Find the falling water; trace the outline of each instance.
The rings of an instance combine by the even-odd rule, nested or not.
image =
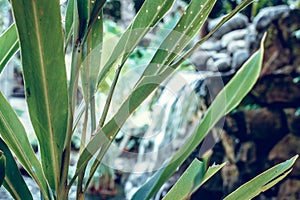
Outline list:
[[[152,121],[145,133],[140,143],[138,151],[137,162],[133,171],[138,173],[131,173],[125,185],[125,193],[129,199],[139,187],[157,170],[162,167],[163,163],[171,157],[181,146],[194,129],[195,126],[199,121],[203,113],[204,98],[207,94],[204,83],[207,77],[213,76],[211,72],[190,72],[180,71],[175,74],[162,85],[157,93],[155,102],[152,107],[151,117]]]

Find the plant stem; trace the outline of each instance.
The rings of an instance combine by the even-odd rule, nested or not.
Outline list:
[[[104,123],[108,113],[112,98],[117,82],[122,68],[123,66],[119,65],[116,71],[116,73],[114,79],[110,88],[110,90],[106,101],[102,115],[99,121],[99,123],[98,127],[103,127]]]
[[[70,159],[71,147],[71,139],[73,132],[73,125],[74,113],[75,109],[78,84],[79,68],[81,63],[82,47],[80,44],[79,46],[75,46],[73,49],[72,58],[72,66],[70,83],[69,88],[69,112],[68,123],[67,134],[65,142],[65,147],[62,160],[62,167],[61,182],[60,191],[61,193],[65,193],[66,188],[70,188],[71,187],[67,187],[68,173]]]

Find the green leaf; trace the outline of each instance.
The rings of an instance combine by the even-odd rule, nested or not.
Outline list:
[[[155,54],[150,63],[159,65],[157,67],[151,66],[147,67],[142,75],[152,75],[159,71],[161,71],[171,63],[175,58],[179,56],[182,50],[183,50],[199,31],[205,22],[214,5],[217,0],[206,1],[208,0],[192,0],[187,8],[173,29],[163,41],[158,49]]]
[[[3,185],[6,189],[12,196],[15,199],[20,199],[18,200],[26,199],[31,200],[33,199],[31,194],[19,170],[15,160],[11,152],[8,147],[2,139],[0,137],[0,148],[4,153],[6,157],[6,168],[9,170],[6,170],[6,176]]]
[[[90,1],[91,0],[77,0],[78,13],[79,19],[79,26],[80,24],[79,31],[79,40],[82,40],[87,29],[89,20]]]
[[[24,0],[12,0],[12,6],[19,37],[21,52],[22,62],[26,91],[26,98],[29,110],[30,118],[40,145],[40,150],[43,169],[52,190],[54,191],[58,188],[62,161],[61,160],[65,142],[68,113],[68,100],[66,71],[65,67],[63,43],[63,36],[59,0],[49,0],[30,1]]]
[[[101,60],[101,56],[103,37],[103,13],[101,12],[99,16],[96,16],[97,22],[93,26],[89,35],[87,39],[87,55],[85,55],[85,58],[82,63],[81,71],[82,89],[83,87],[84,98],[86,105],[90,105],[92,127],[92,131],[94,131],[96,127],[95,107],[94,94],[96,90],[97,82],[97,78],[99,73]],[[88,112],[88,106],[86,106],[86,112]]]
[[[258,78],[261,68],[263,56],[263,43],[262,41],[260,50],[250,57],[249,59],[241,68],[230,81],[217,96],[208,109],[198,126],[189,138],[185,142],[168,163],[164,166],[144,185],[137,191],[133,197],[133,199],[148,199],[156,193],[163,184],[176,170],[192,152],[200,143],[204,139],[208,133],[221,118],[223,116],[229,112],[237,106],[252,88]]]
[[[65,41],[69,41],[71,37],[72,33],[73,24],[73,20],[74,14],[73,15],[74,9],[74,0],[69,0],[67,4],[67,6],[65,18]],[[66,48],[68,44],[65,44]]]
[[[131,24],[123,34],[120,39],[113,51],[110,57],[103,67],[98,78],[98,88],[111,69],[113,69],[118,64],[121,66],[123,66],[126,60],[136,47],[142,38],[158,23],[169,10],[172,6],[175,0],[164,1],[166,0],[155,0],[157,1],[146,0],[141,8],[137,14],[134,20]]]
[[[291,168],[296,161],[298,157],[298,155],[297,155],[292,158],[284,162],[277,165],[257,176],[251,180],[241,186],[233,192],[227,196],[224,200],[232,200],[247,199],[251,199],[275,185],[277,183],[288,175],[292,170]]]
[[[13,23],[0,37],[0,49],[1,47],[0,56],[0,74],[7,63],[11,58],[17,51],[19,49],[18,40],[16,29],[14,24]]]
[[[79,172],[80,172],[95,153],[101,148],[101,154],[103,155],[98,155],[99,158],[102,158],[105,153],[116,135],[123,124],[134,111],[157,87],[160,84],[176,69],[185,58],[185,57],[165,69],[160,74],[145,76],[142,77],[137,85],[129,96],[121,106],[117,113],[115,115],[103,128],[99,128],[96,132],[95,137],[89,142],[87,146],[83,151],[79,158],[77,165],[77,170],[74,179]],[[234,12],[235,13],[245,7],[249,1],[243,1]],[[219,26],[223,24],[231,18],[234,14],[229,14],[217,25]],[[210,37],[206,37],[196,44],[201,44]],[[150,63],[150,67],[156,67],[156,63]],[[217,30],[215,29],[209,34],[212,34]],[[197,48],[193,48],[189,53],[190,53]],[[105,68],[101,71],[105,70]]]
[[[223,167],[224,167],[226,163],[224,163],[220,165],[216,165],[209,167],[207,171],[203,175],[203,171],[206,169],[205,164],[197,159],[194,159],[192,163],[190,165],[181,176],[179,179],[163,199],[164,200],[182,199],[186,199],[208,180],[215,174]]]
[[[46,179],[41,166],[28,140],[27,135],[23,126],[13,109],[9,104],[4,97],[0,91],[0,133],[3,140],[7,145],[11,151],[15,154],[17,158],[24,168],[37,183],[38,184],[43,195],[45,199],[50,199],[51,195],[48,192],[48,187]]]
[[[188,195],[189,197],[194,187],[194,181],[197,176],[202,176],[201,180],[203,177],[203,176],[202,172],[205,167],[203,163],[197,159],[194,159],[193,161],[181,176],[171,189],[166,195],[163,199],[164,200],[183,199],[187,199]]]
[[[6,171],[6,158],[3,151],[0,150],[0,188],[3,183],[5,177]]]

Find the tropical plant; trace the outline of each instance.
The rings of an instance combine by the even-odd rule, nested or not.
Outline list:
[[[207,36],[195,43],[190,50],[185,49],[200,30],[217,0],[192,0],[173,29],[163,40],[131,92],[111,119],[107,120],[108,113],[118,79],[126,61],[145,35],[156,26],[172,7],[174,0],[145,1],[143,5],[133,21],[121,36],[113,50],[110,54],[105,54],[103,35],[103,7],[106,0],[68,0],[64,26],[63,28],[59,0],[43,1],[10,0],[15,22],[0,36],[0,73],[12,56],[20,49],[26,96],[31,121],[39,143],[39,159],[35,154],[30,144],[25,130],[13,109],[4,96],[0,92],[0,149],[5,153],[0,155],[1,165],[0,178],[5,176],[3,185],[15,199],[32,199],[32,196],[21,175],[14,160],[13,155],[38,185],[43,199],[67,199],[71,187],[77,179],[77,199],[83,199],[93,176],[107,151],[123,124],[142,102],[169,76],[205,41],[223,24],[253,1],[245,0],[223,19]],[[134,199],[149,199],[174,172],[205,137],[210,129],[215,125],[220,118],[236,107],[253,86],[259,75],[263,54],[263,44],[260,50],[251,57],[218,95],[193,133],[175,155],[135,194]],[[68,179],[71,148],[71,138],[82,115],[84,119],[81,141],[80,154],[74,174]],[[96,116],[95,103],[95,93],[100,90],[108,74],[115,73],[99,120]],[[294,158],[286,164],[280,165],[282,170],[276,170],[276,174],[262,178],[273,182],[268,183],[260,181],[251,184],[257,187],[268,186],[278,180],[276,175],[287,175],[286,171],[290,169],[296,158]],[[213,174],[210,167],[205,173],[206,168],[202,167],[200,183]],[[71,66],[66,66],[65,59],[67,49],[71,47]],[[77,102],[77,94],[78,88],[82,88],[83,94],[83,102]],[[222,165],[213,170],[220,169]],[[81,86],[79,81],[81,77]]]

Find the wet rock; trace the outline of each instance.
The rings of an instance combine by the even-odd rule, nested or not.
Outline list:
[[[232,41],[228,44],[227,48],[228,52],[232,54],[237,51],[241,49],[245,49],[247,47],[246,42],[245,40],[234,40],[236,41]]]
[[[248,136],[252,139],[255,140],[268,140],[270,143],[275,140],[276,141],[280,140],[287,130],[287,126],[286,126],[284,113],[278,110],[270,110],[266,108],[261,108],[263,109],[257,109],[245,111],[245,119],[247,131]]]
[[[248,30],[246,29],[238,29],[240,30],[235,30],[224,35],[221,40],[222,47],[226,47],[229,43],[235,40],[240,40],[244,39],[248,32]]]
[[[267,105],[273,107],[280,107],[285,108],[292,107],[296,107],[300,106],[300,88],[299,83],[294,83],[294,78],[289,75],[279,74],[277,75],[272,75],[266,76],[260,79],[255,86],[251,93],[261,105]]]
[[[292,134],[296,135],[296,136],[300,137],[300,114],[297,112],[296,111],[292,117],[291,116],[291,121],[289,125],[289,128]]]
[[[227,163],[221,170],[221,173],[223,181],[223,185],[225,194],[227,194],[234,190],[237,186],[239,183],[239,171],[236,165],[231,163]]]
[[[226,53],[221,52],[223,53],[221,53],[216,53],[211,55],[213,60],[216,61],[220,59],[223,59],[228,58],[231,56]]]
[[[226,124],[225,129],[228,133],[237,137],[242,141],[255,140],[255,141],[260,140],[264,141],[267,140],[271,143],[276,142],[282,138],[284,134],[288,132],[287,128],[286,121],[284,113],[279,110],[270,110],[266,108],[261,108],[257,109],[236,112],[226,117]]]
[[[206,51],[201,50],[197,50],[191,57],[191,62],[195,67],[197,71],[203,71],[207,70],[207,67],[210,66],[213,61],[212,61],[210,53]]]
[[[289,159],[297,154],[300,154],[300,137],[298,137],[292,134],[287,134],[282,140],[276,144],[270,152],[268,158],[271,161],[275,164],[285,161]],[[290,175],[293,176],[299,176],[300,174],[300,160],[298,159],[293,167],[293,169]]]
[[[300,29],[300,10],[291,10],[288,15],[280,19],[279,18],[278,26],[281,34],[278,36],[281,36],[285,46],[286,46],[290,49],[291,53],[291,60],[290,64],[295,68],[299,67],[300,65],[300,56],[299,58],[300,50],[300,42],[299,38],[296,37],[295,32]]]
[[[268,27],[271,23],[274,20],[278,19],[289,12],[290,10],[289,6],[285,5],[279,5],[281,6],[267,7],[262,9],[259,13],[254,19],[253,22],[255,26],[258,31],[262,31]]]
[[[246,45],[247,45],[247,49],[252,53],[259,48],[260,44],[260,40],[258,38],[258,32],[257,32],[255,27],[254,24],[250,24],[247,29],[248,32],[247,33],[245,37]]]
[[[250,165],[257,161],[256,152],[256,147],[255,143],[250,141],[251,142],[247,142],[243,143],[239,149],[239,150],[236,157],[236,162],[248,163],[246,164]],[[251,171],[250,167],[249,169],[247,169],[245,170]]]
[[[249,57],[250,55],[248,50],[244,49],[240,49],[233,53],[232,62],[232,68],[237,69],[239,69]]]
[[[201,49],[209,51],[220,51],[222,48],[221,41],[219,40],[208,40],[201,45]]]
[[[238,13],[232,19],[227,22],[216,31],[212,36],[219,39],[220,38],[227,33],[228,33],[234,30],[241,29],[245,28],[248,24],[248,19],[245,15]],[[223,16],[220,17],[212,20],[211,20],[208,25],[208,30],[210,31],[222,20]]]
[[[227,58],[222,58],[214,62],[214,64],[215,68],[210,70],[214,71],[225,72],[230,70],[231,68],[231,58],[229,57],[225,57]]]
[[[278,200],[296,200],[300,199],[300,181],[295,179],[286,179],[280,186],[279,191],[277,197]]]

